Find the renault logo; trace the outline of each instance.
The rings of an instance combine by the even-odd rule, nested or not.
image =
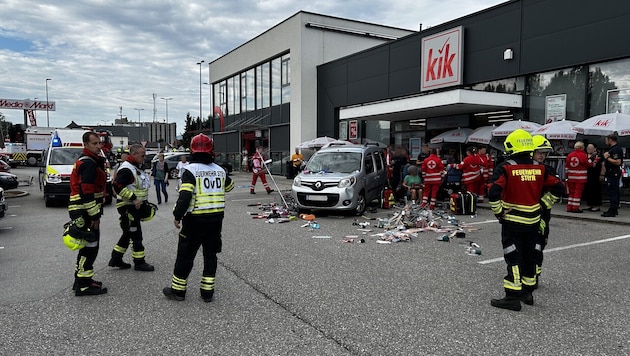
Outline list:
[[[323,185],[321,181],[317,181],[314,185],[315,190],[321,190],[323,187]]]

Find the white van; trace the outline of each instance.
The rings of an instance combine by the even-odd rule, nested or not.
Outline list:
[[[46,157],[42,180],[45,204],[47,207],[54,206],[56,202],[61,202],[68,203],[70,195],[70,177],[75,162],[81,154],[83,149],[82,137],[84,133],[90,131],[82,129],[55,129],[51,135],[51,141],[45,156]],[[107,191],[105,204],[111,204],[112,198],[111,177],[107,168]]]

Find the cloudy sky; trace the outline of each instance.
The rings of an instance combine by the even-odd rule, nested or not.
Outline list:
[[[84,0],[60,1],[0,0],[3,15],[0,24],[0,99],[31,99],[46,100],[46,78],[53,79],[48,82],[48,100],[56,102],[56,111],[49,113],[50,126],[61,127],[73,121],[85,125],[111,125],[121,114],[133,121],[154,121],[153,93],[157,94],[155,120],[164,122],[166,118],[166,101],[159,98],[172,98],[168,103],[168,121],[177,123],[178,134],[183,131],[186,113],[196,117],[199,109],[199,61],[204,59],[203,78],[207,82],[208,70],[206,64],[246,42],[301,10],[413,30],[417,30],[421,22],[424,27],[437,25],[504,2],[500,0],[312,0],[308,1],[288,0],[124,0]],[[22,123],[22,110],[0,110],[12,123]],[[204,117],[209,113],[209,86],[203,85]],[[46,111],[36,113],[38,126],[46,126]]]

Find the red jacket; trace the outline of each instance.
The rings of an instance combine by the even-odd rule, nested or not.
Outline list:
[[[456,168],[462,171],[462,183],[468,183],[473,182],[480,178],[481,178],[481,171],[482,163],[478,156],[474,155],[468,155]]]
[[[105,172],[105,159],[84,148],[82,154],[76,162],[70,177],[70,191],[69,211],[85,211],[92,219],[96,220],[100,218],[100,208],[103,202],[105,195],[107,176]]]
[[[436,154],[432,154],[427,158],[422,161],[421,167],[421,171],[424,178],[424,184],[441,184],[442,178],[442,173],[444,170],[444,166],[442,161]]]
[[[481,155],[477,154],[481,162],[482,170],[482,178],[483,176],[484,181],[488,181],[491,176],[492,176],[494,168],[495,165],[491,155],[486,153],[485,155]]]
[[[565,167],[567,175],[567,180],[578,183],[586,183],[587,179],[587,170],[591,165],[589,162],[588,157],[585,151],[580,149],[577,149],[567,155]]]

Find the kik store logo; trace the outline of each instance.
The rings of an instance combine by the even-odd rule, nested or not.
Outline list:
[[[421,68],[422,72],[421,87],[422,92],[423,91],[444,87],[462,84],[462,78],[463,30],[462,26],[456,28],[423,38],[422,41],[422,59]]]

